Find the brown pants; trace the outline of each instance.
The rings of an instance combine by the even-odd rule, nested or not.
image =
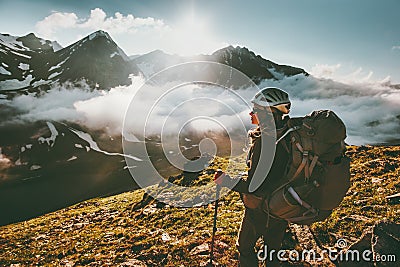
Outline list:
[[[288,225],[286,221],[275,219],[271,217],[269,219],[266,213],[259,209],[252,209],[246,208],[245,212],[239,232],[236,246],[237,246],[239,253],[239,267],[258,267],[258,261],[257,254],[255,251],[255,246],[259,237],[263,237],[265,247],[266,244],[268,251],[274,250],[278,251],[281,247],[285,231]],[[272,262],[267,260],[267,266],[279,266],[279,261],[275,258]]]

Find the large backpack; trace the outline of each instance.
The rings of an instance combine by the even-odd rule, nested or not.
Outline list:
[[[334,208],[338,206],[344,197],[350,185],[350,159],[344,155],[346,132],[345,126],[341,119],[333,112],[329,110],[319,110],[301,118],[291,118],[287,123],[287,129],[277,142],[291,141],[288,149],[291,156],[287,168],[285,178],[286,183],[279,187],[265,200],[264,207],[265,211],[274,216],[294,223],[307,225],[317,221],[323,220],[329,216]]]

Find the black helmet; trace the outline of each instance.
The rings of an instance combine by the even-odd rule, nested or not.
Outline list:
[[[289,104],[290,102],[289,98],[288,93],[284,91],[281,89],[274,87],[266,87],[256,94],[251,101],[254,104],[256,104],[263,107],[273,106],[277,106],[283,104]]]

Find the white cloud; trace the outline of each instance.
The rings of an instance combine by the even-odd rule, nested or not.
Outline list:
[[[110,90],[101,92],[101,94],[88,99],[82,99],[72,104],[77,114],[83,115],[78,118],[85,125],[90,128],[98,130],[107,129],[110,134],[119,134],[122,130],[122,125],[127,108],[136,92],[143,83],[144,81],[142,77],[132,77],[132,84],[128,86],[120,86],[113,88]]]
[[[366,74],[364,73],[362,68],[360,66],[358,69],[348,75],[343,76],[341,79],[343,81],[349,82],[350,83],[352,81],[356,83],[367,83],[372,81],[372,77],[373,73],[374,72],[370,71]]]
[[[341,64],[337,63],[339,64],[333,65],[321,64],[317,64],[314,66],[312,68],[310,72],[313,76],[320,78],[332,78],[335,73],[341,66]]]
[[[400,45],[396,45],[398,46],[394,46],[393,45],[392,50],[400,50]]]
[[[355,68],[344,64],[339,63],[334,65],[322,64],[318,64],[314,65],[311,69],[310,74],[317,78],[330,79],[341,82],[347,84],[379,84],[390,83],[392,77],[388,76],[380,79],[375,79],[373,71],[367,71],[369,72],[364,71],[362,67]]]
[[[132,85],[116,87],[96,97],[74,103],[75,110],[83,115],[83,122],[87,127],[98,130],[109,129],[109,133],[114,134],[121,133],[123,121],[125,129],[141,136],[142,130],[151,135],[158,134],[162,132],[175,134],[182,126],[187,130],[221,130],[222,125],[228,130],[243,126],[250,128],[249,109],[237,96],[218,87],[202,88],[196,85],[189,85],[182,87],[175,87],[181,82],[173,82],[162,85],[147,85],[139,94],[135,94],[144,82],[139,76]],[[256,91],[249,90],[241,92],[246,99],[250,99]],[[196,119],[190,122],[191,119],[200,117],[212,119]],[[176,89],[169,91],[172,87]],[[158,102],[154,103],[156,97]]]
[[[111,33],[124,33],[135,32],[142,28],[148,27],[153,28],[161,28],[165,26],[163,21],[149,17],[147,18],[137,18],[130,14],[125,16],[119,12],[115,13],[115,17],[107,17],[106,13],[100,8],[97,8],[92,10],[89,18],[84,22],[79,24],[78,27],[92,29],[92,30],[101,29],[107,31]]]
[[[82,114],[78,113],[77,112],[73,105],[77,101],[90,99],[99,95],[99,91],[90,90],[89,87],[85,88],[76,88],[66,85],[53,88],[46,93],[37,97],[31,94],[18,96],[14,98],[11,102],[6,102],[6,104],[16,108],[22,113],[16,117],[11,121],[18,122],[44,120],[53,120],[60,121],[65,120],[75,122],[79,122],[83,118]]]
[[[400,91],[389,87],[383,83],[354,83],[348,84],[327,79],[317,79],[313,77],[307,77],[303,78],[295,77],[290,77],[279,81],[266,80],[261,86],[275,86],[285,89],[289,94],[293,103],[292,106],[291,116],[303,116],[315,110],[322,109],[330,109],[336,112],[346,124],[348,137],[347,142],[355,145],[381,143],[390,140],[398,140],[400,107]]]
[[[132,14],[124,15],[117,11],[113,16],[109,16],[100,8],[95,8],[90,11],[90,16],[85,18],[79,17],[74,13],[68,13],[54,12],[36,24],[36,31],[41,37],[49,39],[54,39],[64,46],[68,45],[75,42],[94,31],[103,30],[109,33],[123,50],[129,55],[134,54],[141,54],[149,52],[153,50],[160,49],[168,53],[184,55],[189,55],[205,53],[210,53],[220,48],[224,47],[225,43],[219,41],[212,33],[206,19],[189,17],[182,16],[181,21],[173,26],[167,25],[163,20],[150,17],[143,18],[136,17]]]
[[[107,17],[106,13],[101,8],[96,8],[91,10],[90,15],[88,18],[79,19],[75,13],[68,13],[54,12],[36,24],[36,28],[37,32],[47,38],[53,38],[56,33],[64,29],[84,29],[94,31],[101,29],[109,32],[115,34],[135,32],[141,28],[161,28],[165,27],[164,22],[160,20],[149,17],[147,18],[137,18],[130,14],[125,16],[118,12],[115,13],[115,17]]]
[[[159,102],[148,119],[146,115],[153,104],[154,95],[159,95],[161,90],[172,88],[173,84],[151,88],[137,96],[137,90],[143,82],[142,78],[134,76],[132,85],[117,87],[107,91],[92,91],[79,88],[54,88],[45,94],[36,97],[32,95],[24,95],[16,97],[12,100],[4,100],[6,104],[20,110],[11,121],[63,120],[81,124],[89,128],[97,130],[108,130],[108,134],[120,134],[126,110],[133,97],[139,97],[134,101],[135,113],[125,121],[127,129],[138,129],[137,125],[143,125],[144,120],[150,122],[146,127],[146,131],[160,134],[162,126],[164,131],[174,132],[191,119],[197,116],[205,116],[219,121],[227,128],[233,128],[243,122],[246,127],[250,126],[248,113],[249,109],[246,104],[237,100],[234,95],[230,95],[212,88],[205,88],[201,90],[192,86],[183,87],[174,93],[169,94]],[[288,92],[293,103],[292,107],[291,116],[302,116],[318,109],[332,109],[343,119],[347,127],[348,133],[347,143],[354,144],[380,143],[389,140],[398,139],[400,111],[400,91],[389,87],[384,83],[356,83],[348,84],[328,79],[318,79],[312,76],[308,77],[299,75],[292,77],[287,77],[279,81],[269,80],[263,81],[260,87],[269,86],[280,87]],[[219,126],[210,121],[198,120],[191,125],[195,128],[204,129],[208,126],[212,129]],[[237,92],[248,102],[257,91],[253,90],[241,90]],[[359,75],[363,70],[358,70],[349,75]],[[233,113],[223,106],[233,107]],[[202,101],[201,97],[209,97],[210,100]]]
[[[47,38],[53,38],[55,33],[60,30],[68,28],[75,28],[78,22],[78,18],[76,14],[72,13],[67,13],[55,12],[53,13],[42,20],[36,23],[35,28],[36,26],[36,31],[44,37]]]

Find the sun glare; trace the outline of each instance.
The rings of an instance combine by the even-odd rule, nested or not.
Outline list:
[[[205,18],[200,18],[195,16],[191,13],[187,13],[176,25],[174,31],[174,36],[171,36],[173,40],[172,39],[174,53],[186,56],[191,55],[202,54],[206,54],[210,53],[219,48],[218,42],[215,39],[207,21]]]

